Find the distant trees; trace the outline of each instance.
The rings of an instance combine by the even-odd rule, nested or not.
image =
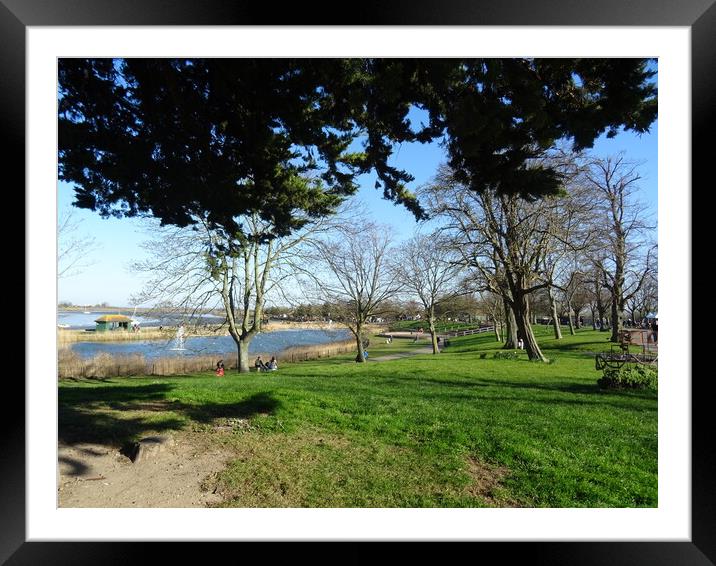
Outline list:
[[[623,154],[610,157],[592,159],[585,173],[585,181],[595,199],[595,222],[594,229],[596,236],[593,264],[600,272],[600,283],[610,292],[611,312],[611,341],[618,342],[622,328],[626,303],[637,294],[656,267],[656,247],[649,239],[654,227],[650,222],[646,207],[636,197],[641,177],[637,163],[628,161]]]
[[[630,317],[633,323],[638,324],[644,319],[647,314],[658,312],[658,280],[656,270],[648,274],[640,288],[625,301],[630,313]]]

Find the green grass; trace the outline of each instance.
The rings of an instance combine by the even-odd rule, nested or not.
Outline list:
[[[491,359],[500,346],[490,334],[456,338],[440,356],[422,355],[379,363],[355,364],[350,356],[283,365],[279,372],[244,375],[230,373],[221,380],[210,374],[161,378],[123,378],[101,381],[59,383],[59,438],[68,442],[91,441],[121,446],[149,433],[177,430],[203,435],[236,454],[227,468],[217,476],[207,479],[207,487],[223,495],[225,507],[458,507],[507,506],[552,507],[657,507],[657,394],[650,391],[603,391],[597,388],[593,352],[610,350],[606,333],[585,330],[559,341],[550,338],[550,329],[536,328],[540,345],[553,364],[530,363],[522,351],[518,360]],[[395,341],[370,350],[371,357],[415,347],[408,341]]]

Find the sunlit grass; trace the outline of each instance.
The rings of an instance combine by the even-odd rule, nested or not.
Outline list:
[[[242,374],[231,372],[221,379],[208,372],[179,377],[128,378],[60,384],[60,438],[69,441],[89,440],[120,445],[154,431],[193,430],[232,450],[236,456],[222,473],[207,480],[207,486],[223,496],[224,506],[335,507],[458,507],[480,506],[597,507],[657,506],[657,400],[655,392],[606,392],[597,388],[593,352],[610,350],[607,333],[583,330],[558,342],[551,337],[551,329],[535,328],[545,354],[553,363],[533,363],[522,353],[519,360],[492,359],[501,346],[491,334],[455,338],[440,355],[420,354],[392,361],[356,364],[352,355],[283,365],[278,372]],[[390,344],[371,342],[370,358],[427,345],[395,340]]]

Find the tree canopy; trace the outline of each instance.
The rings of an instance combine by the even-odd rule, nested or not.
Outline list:
[[[236,218],[255,213],[275,227],[270,237],[286,235],[314,218],[329,214],[346,197],[358,191],[356,176],[374,170],[384,197],[409,208],[419,220],[426,213],[406,186],[414,177],[388,163],[396,143],[442,141],[450,164],[461,182],[475,190],[489,189],[534,198],[557,192],[561,181],[558,170],[526,166],[528,161],[564,138],[572,139],[576,149],[590,147],[600,134],[615,135],[620,127],[645,133],[657,115],[656,89],[645,59],[241,59],[59,59],[59,177],[75,185],[76,205],[110,216],[152,215],[165,224],[187,226],[198,221],[233,232],[241,230]],[[413,124],[407,116],[412,106],[427,111],[427,124]]]

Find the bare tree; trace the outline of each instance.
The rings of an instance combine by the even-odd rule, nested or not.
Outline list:
[[[644,319],[646,314],[658,311],[658,279],[655,271],[648,275],[640,289],[626,301],[628,307],[631,314],[631,319],[634,324],[639,324]]]
[[[417,235],[402,245],[398,253],[399,260],[397,266],[398,279],[405,293],[417,297],[423,308],[427,319],[434,355],[439,353],[436,328],[436,311],[440,305],[446,304],[462,292],[457,285],[457,278],[463,269],[454,251],[440,241],[440,233],[436,232],[429,235]]]
[[[397,294],[400,288],[397,271],[391,256],[391,236],[388,228],[371,223],[360,223],[344,226],[339,230],[340,237],[314,242],[316,257],[325,270],[321,273],[306,273],[317,286],[317,293],[324,299],[343,306],[340,321],[348,327],[355,339],[357,349],[356,362],[364,362],[365,325],[370,318],[381,314],[384,307],[388,307],[388,301]]]
[[[558,216],[549,210],[558,205],[559,198],[547,198],[533,202],[526,201],[517,195],[497,194],[492,191],[474,192],[457,182],[448,168],[442,168],[433,184],[425,188],[423,193],[427,194],[431,211],[445,219],[444,231],[451,236],[454,247],[462,256],[462,261],[476,272],[476,278],[484,284],[484,289],[499,294],[505,303],[509,332],[513,315],[518,337],[522,339],[529,359],[547,361],[539,347],[531,327],[531,315],[529,297],[534,292],[547,287],[549,283],[545,280],[543,270],[546,255],[551,251],[555,232],[553,224]]]
[[[617,342],[623,326],[623,318],[627,300],[637,293],[650,273],[655,268],[656,246],[649,243],[648,237],[655,227],[650,223],[647,207],[638,201],[636,197],[641,176],[638,170],[639,164],[625,159],[623,152],[617,156],[591,160],[583,176],[595,199],[597,212],[595,229],[598,260],[594,262],[602,271],[603,279],[602,283],[611,293],[611,341]]]
[[[230,236],[224,231],[210,228],[207,223],[200,223],[191,228],[168,228],[160,231],[159,236],[144,244],[151,258],[134,265],[134,269],[150,274],[150,280],[141,293],[132,300],[138,304],[161,301],[172,304],[176,310],[197,321],[196,313],[219,309],[224,314],[226,326],[236,345],[239,373],[250,372],[248,351],[252,340],[261,331],[266,301],[271,294],[281,294],[285,282],[293,277],[298,266],[304,262],[304,253],[311,238],[326,230],[330,222],[328,218],[313,220],[291,235],[283,237],[274,237],[272,224],[255,214],[240,218],[241,232]]]
[[[78,233],[82,220],[76,218],[75,211],[68,207],[63,211],[58,220],[58,235],[57,278],[65,278],[77,275],[87,268],[95,263],[90,257],[90,253],[99,248],[95,237]]]
[[[485,292],[481,294],[480,306],[481,304],[481,309],[487,316],[494,326],[495,341],[501,342],[503,338],[503,329],[506,324],[505,318],[504,301],[499,295],[491,292]]]

